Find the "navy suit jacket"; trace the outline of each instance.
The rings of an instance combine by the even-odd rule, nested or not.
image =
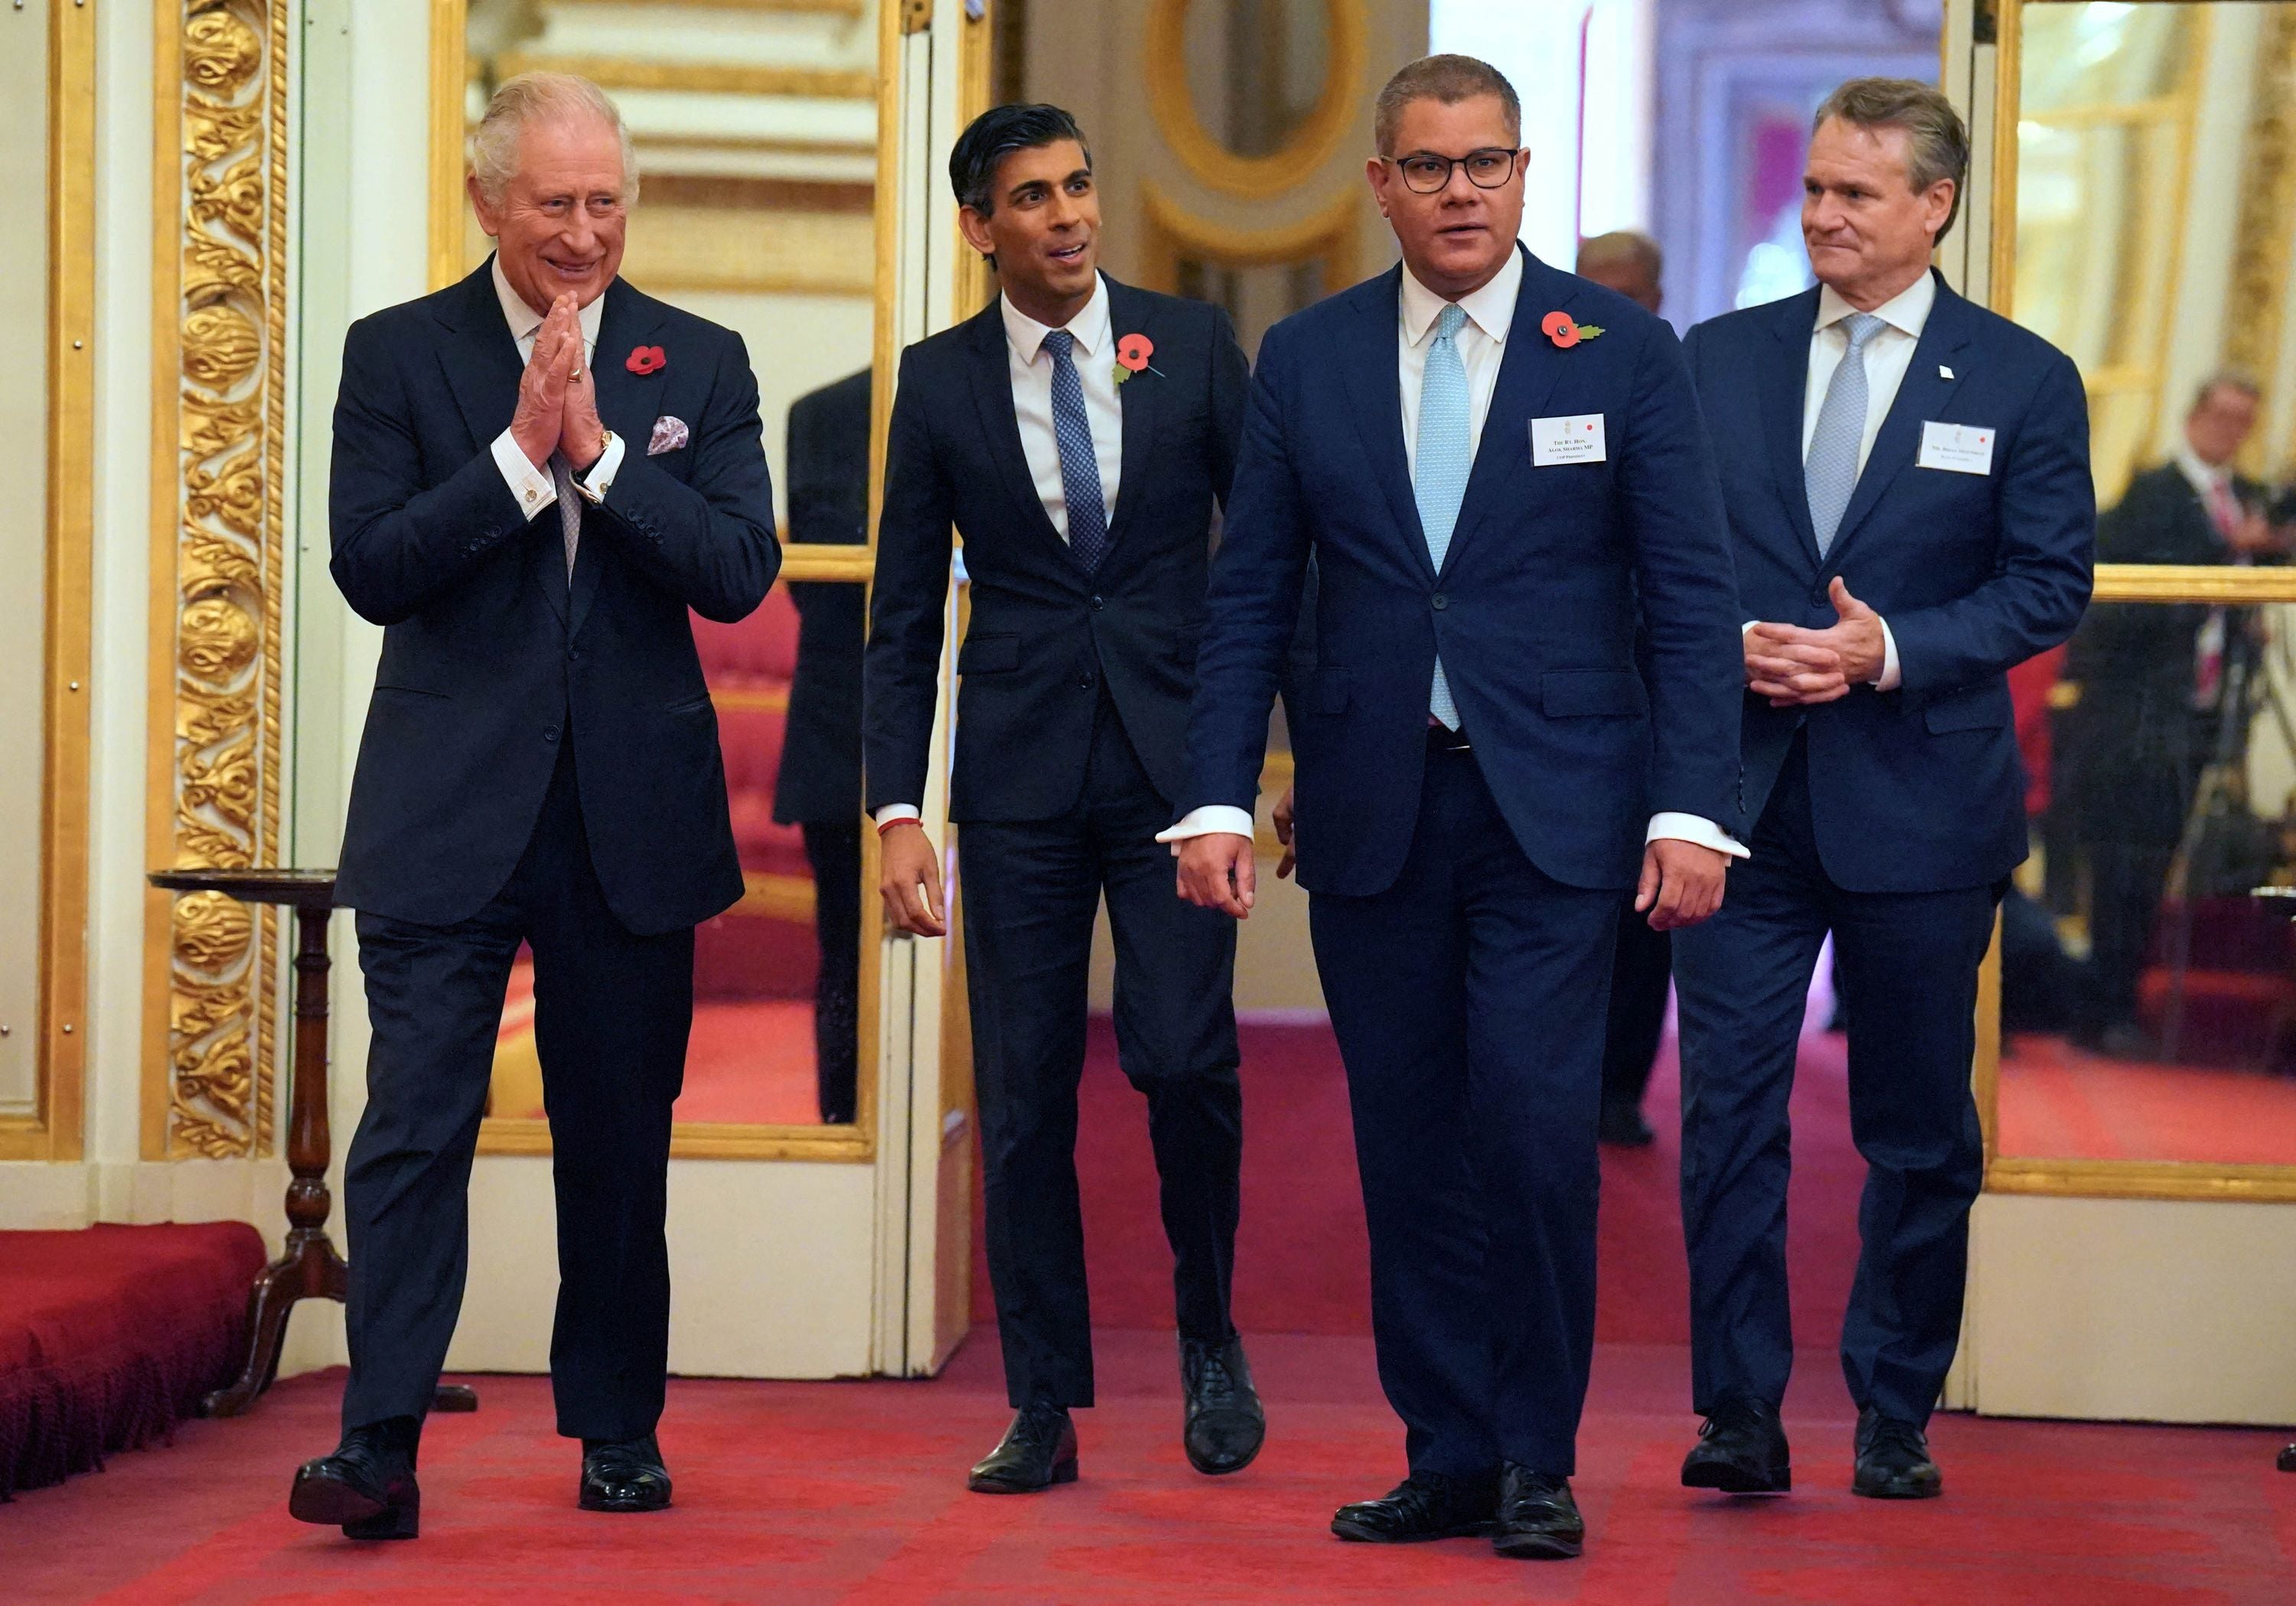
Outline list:
[[[1268,723],[1311,553],[1316,564],[1315,663],[1292,721],[1300,879],[1313,892],[1368,897],[1391,886],[1409,851],[1421,791],[1431,676],[1439,651],[1476,758],[1503,814],[1533,864],[1557,881],[1588,889],[1631,886],[1652,813],[1681,810],[1736,831],[1740,651],[1735,588],[1711,455],[1677,340],[1669,326],[1621,297],[1526,255],[1521,288],[1470,481],[1441,571],[1431,564],[1408,472],[1398,377],[1400,266],[1283,321],[1264,340],[1213,587],[1190,732],[1192,784],[1179,812],[1207,805],[1253,806]],[[1535,469],[1529,430],[1535,418],[1602,414],[1608,461]],[[1557,308],[1606,332],[1565,350],[1542,334],[1541,319]],[[1649,634],[1646,669],[1636,668],[1637,617]]]
[[[2005,671],[2070,635],[2090,595],[2095,520],[2085,390],[2073,362],[2036,335],[1957,295],[1939,278],[1935,305],[1824,561],[1816,553],[1800,459],[1805,386],[1818,291],[1719,316],[1691,330],[1685,347],[1721,466],[1745,619],[1826,627],[1837,621],[1826,593],[1834,575],[1888,622],[1898,647],[1902,684],[1886,694],[1863,686],[1829,705],[1777,709],[1749,692],[1743,699],[1745,801],[1749,821],[1758,819],[1797,730],[1807,727],[1811,808],[1822,865],[1837,885],[1858,892],[1926,892],[1997,881],[2028,855],[2024,779]],[[1926,421],[1983,426],[1996,432],[1990,475],[1917,466]]]
[[[730,622],[758,605],[780,567],[755,381],[740,337],[616,282],[606,291],[594,369],[601,419],[625,441],[625,457],[604,502],[584,505],[576,570],[569,586],[558,504],[527,518],[489,450],[515,410],[522,365],[486,265],[447,290],[362,318],[346,336],[330,489],[333,578],[354,610],[386,630],[348,807],[338,886],[348,906],[421,924],[445,925],[476,914],[506,883],[532,835],[561,748],[570,731],[590,856],[612,914],[640,935],[693,926],[742,894],[714,714],[686,610]],[[668,414],[688,423],[687,445],[650,456],[654,421]],[[636,345],[660,346],[668,365],[644,376],[625,363]]]
[[[1121,385],[1121,471],[1108,550],[1096,572],[1078,563],[1037,496],[1019,430],[1000,297],[967,321],[905,350],[890,422],[865,674],[865,805],[871,813],[888,804],[921,802],[927,772],[951,565],[951,526],[963,533],[971,615],[960,656],[950,818],[960,822],[1048,820],[1074,809],[1082,792],[1096,713],[1104,692],[1156,791],[1168,802],[1183,788],[1185,733],[1205,596],[1213,504],[1229,495],[1248,365],[1225,312],[1204,303],[1139,290],[1105,276],[1112,334],[1145,333],[1153,343],[1153,367]]]

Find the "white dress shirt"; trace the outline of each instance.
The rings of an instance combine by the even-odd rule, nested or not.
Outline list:
[[[1470,458],[1477,452],[1496,388],[1522,281],[1524,258],[1520,251],[1510,251],[1505,263],[1488,283],[1456,301],[1467,317],[1454,339],[1470,390]],[[1418,414],[1427,357],[1433,343],[1433,330],[1447,300],[1422,284],[1406,266],[1402,274],[1398,307],[1398,372],[1402,429],[1408,466],[1415,483]],[[1682,840],[1737,857],[1748,856],[1748,850],[1711,822],[1693,815],[1669,811],[1652,816],[1645,840]],[[1172,844],[1176,856],[1184,839],[1216,832],[1252,837],[1256,827],[1250,812],[1233,806],[1207,805],[1193,810],[1156,839]]]
[[[556,489],[546,466],[531,463],[507,427],[492,443],[491,453],[507,486],[529,520],[557,500]],[[534,311],[508,283],[497,256],[490,267],[493,283],[522,363],[529,361],[545,315]],[[604,452],[586,472],[574,476],[575,489],[594,504],[603,501],[624,458],[624,446],[620,437],[609,431]],[[584,365],[592,367],[605,300],[603,294],[579,310],[578,318],[584,343]]]
[[[1007,297],[999,302],[1007,340],[1008,369],[1022,447],[1035,488],[1054,527],[1064,542],[1069,538],[1068,507],[1053,413],[1052,388],[1054,358],[1042,346],[1053,328],[1019,311]],[[1115,379],[1115,346],[1106,282],[1103,276],[1085,306],[1065,326],[1075,340],[1071,356],[1079,378],[1101,483],[1104,520],[1112,522],[1121,471],[1122,413]],[[898,803],[881,806],[873,817],[880,830],[897,821],[921,817],[917,805]]]
[[[1857,464],[1861,477],[1881,429],[1895,400],[1936,299],[1936,283],[1926,269],[1910,287],[1872,311],[1885,325],[1868,340],[1863,355],[1867,382],[1867,408]],[[1848,349],[1848,334],[1841,324],[1857,311],[1830,286],[1822,286],[1808,355],[1800,456],[1806,463],[1826,391]],[[1893,635],[1885,619],[1881,621],[1884,647],[1883,665],[1874,684],[1877,690],[1895,690],[1902,678]]]

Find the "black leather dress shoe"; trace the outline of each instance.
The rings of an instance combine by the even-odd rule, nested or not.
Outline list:
[[[421,1427],[417,1418],[403,1417],[349,1430],[333,1454],[305,1463],[297,1472],[291,1494],[290,1513],[301,1521],[340,1527],[347,1537],[373,1540],[414,1538],[418,1534],[420,1497],[415,1474],[415,1456]]]
[[[1332,1531],[1341,1539],[1365,1543],[1398,1544],[1486,1535],[1492,1532],[1498,1503],[1498,1479],[1492,1475],[1472,1477],[1414,1471],[1385,1497],[1341,1506],[1332,1520]]]
[[[1884,1416],[1870,1405],[1861,1411],[1856,1435],[1856,1458],[1852,1486],[1853,1494],[1872,1498],[1898,1499],[1931,1498],[1941,1494],[1941,1473],[1929,1453],[1923,1430],[1911,1422]]]
[[[996,1448],[970,1470],[967,1487],[974,1492],[1002,1494],[1031,1493],[1078,1479],[1078,1442],[1070,1413],[1062,1406],[1033,1403],[1021,1408]]]
[[[1789,1446],[1775,1407],[1767,1402],[1734,1395],[1719,1401],[1701,1429],[1700,1438],[1685,1458],[1680,1477],[1684,1487],[1715,1490],[1732,1495],[1782,1494],[1791,1490]]]
[[[581,1509],[602,1512],[651,1512],[667,1509],[672,1502],[672,1483],[653,1433],[633,1440],[585,1440],[578,1499]]]
[[[1605,1100],[1602,1105],[1598,1123],[1598,1142],[1610,1146],[1633,1148],[1646,1147],[1653,1143],[1655,1135],[1645,1120],[1638,1105],[1631,1102]]]
[[[1498,1554],[1515,1559],[1545,1560],[1577,1558],[1584,1549],[1585,1526],[1567,1479],[1508,1462],[1503,1469],[1493,1544]]]
[[[1185,1401],[1183,1445],[1191,1464],[1200,1472],[1216,1476],[1242,1470],[1258,1455],[1265,1438],[1265,1413],[1256,1391],[1240,1337],[1214,1346],[1185,1339],[1181,1340],[1181,1369]]]

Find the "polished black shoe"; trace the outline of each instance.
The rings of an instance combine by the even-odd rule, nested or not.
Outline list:
[[[1700,1439],[1685,1457],[1681,1476],[1683,1487],[1715,1490],[1732,1495],[1784,1494],[1791,1490],[1789,1447],[1776,1408],[1767,1402],[1734,1395],[1718,1402],[1700,1430]]]
[[[1923,1430],[1911,1422],[1882,1415],[1874,1407],[1862,1409],[1856,1433],[1856,1454],[1852,1494],[1873,1498],[1916,1499],[1935,1497],[1941,1494],[1941,1473],[1929,1453]]]
[[[349,1430],[333,1454],[306,1463],[297,1472],[291,1493],[290,1513],[301,1521],[340,1527],[347,1537],[372,1540],[407,1539],[418,1536],[420,1495],[415,1476],[415,1458],[421,1427],[417,1418],[402,1417]]]
[[[1216,1346],[1185,1339],[1181,1340],[1181,1371],[1185,1397],[1184,1446],[1190,1463],[1200,1472],[1216,1476],[1240,1471],[1256,1458],[1265,1440],[1265,1413],[1256,1390],[1240,1338]]]
[[[1491,1475],[1470,1477],[1414,1471],[1385,1497],[1341,1506],[1332,1520],[1332,1531],[1341,1539],[1365,1543],[1399,1544],[1491,1534],[1498,1504],[1498,1479]]]
[[[667,1509],[672,1502],[672,1483],[653,1433],[632,1441],[585,1439],[578,1501],[583,1510],[603,1512],[651,1512]]]
[[[996,1448],[969,1471],[968,1487],[977,1493],[1015,1494],[1038,1492],[1057,1484],[1074,1482],[1078,1474],[1078,1441],[1070,1414],[1065,1407],[1033,1403],[1021,1408]]]
[[[1604,1145],[1632,1148],[1646,1147],[1653,1143],[1655,1135],[1645,1120],[1638,1105],[1627,1101],[1606,1101],[1602,1105],[1598,1123],[1598,1141]]]
[[[1572,1559],[1582,1554],[1586,1529],[1567,1479],[1538,1472],[1510,1462],[1503,1468],[1493,1545],[1498,1554],[1513,1559],[1539,1560]]]

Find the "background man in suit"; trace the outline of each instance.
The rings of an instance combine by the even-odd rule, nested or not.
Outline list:
[[[349,1376],[341,1447],[298,1473],[292,1514],[364,1537],[412,1537],[417,1524],[415,1443],[454,1328],[466,1270],[467,1185],[507,979],[521,939],[534,954],[537,1035],[552,1130],[562,1277],[551,1360],[560,1433],[583,1441],[580,1504],[594,1510],[656,1510],[671,1495],[653,1429],[663,1404],[669,1293],[664,1227],[667,1153],[692,1015],[693,929],[742,892],[713,715],[687,613],[734,621],[758,606],[779,567],[755,383],[740,339],[617,280],[636,174],[614,106],[585,79],[534,73],[499,87],[477,133],[469,193],[497,253],[460,284],[359,321],[346,338],[331,488],[332,574],[354,610],[386,629],[340,855],[340,897],[355,909],[373,1029],[366,1107],[347,1159]]]
[[[2194,804],[2200,771],[2211,759],[2221,718],[2240,713],[2222,707],[2231,660],[2244,653],[2254,665],[2253,611],[2196,605],[2123,604],[2099,605],[2085,618],[2067,652],[2066,677],[2079,687],[2079,700],[2065,716],[2063,807],[2090,879],[2090,961],[2074,1037],[2085,1048],[2120,1057],[2150,1058],[2159,1052],[2137,1024],[2137,992],[2169,867]],[[2227,373],[2204,381],[2185,420],[2183,442],[2169,461],[2135,475],[2120,502],[2098,520],[2095,552],[2101,561],[2191,564],[2246,563],[2283,553],[2266,513],[2267,489],[2232,467],[2258,420],[2261,394],[2251,378]]]
[[[1627,1147],[1647,1146],[1654,1137],[1641,1110],[1660,1038],[1671,975],[1671,939],[1666,931],[1654,927],[1628,898],[1622,905],[1606,1028],[1599,1136],[1603,1143]],[[1617,291],[1653,315],[1661,311],[1662,252],[1655,241],[1636,231],[1615,231],[1581,242],[1575,271],[1582,277]]]
[[[1118,284],[1095,268],[1099,215],[1089,153],[1072,117],[1054,106],[1013,105],[988,111],[959,138],[949,164],[967,241],[996,266],[1003,293],[977,316],[905,352],[891,424],[866,674],[866,794],[882,840],[881,889],[890,924],[922,935],[945,931],[939,855],[918,823],[937,692],[954,523],[964,536],[972,611],[961,654],[953,784],[985,1177],[988,1255],[1014,1422],[969,1481],[980,1492],[1029,1492],[1077,1475],[1072,1408],[1094,1402],[1087,1290],[1073,1154],[1095,912],[1104,894],[1116,949],[1115,1033],[1124,1074],[1145,1094],[1174,1269],[1188,1456],[1199,1471],[1233,1472],[1257,1454],[1265,1427],[1228,1300],[1240,1194],[1241,1108],[1230,922],[1172,898],[1168,856],[1152,841],[1183,788],[1185,725],[1204,610],[1211,508],[1231,482],[1248,369],[1224,312]]]
[[[1812,968],[1830,930],[1847,1004],[1852,1133],[1870,1168],[1860,1217],[1863,1252],[1841,1342],[1844,1370],[1858,1417],[1854,1489],[1903,1498],[1939,1492],[1923,1430],[1953,1355],[1961,1316],[1968,1210],[1981,1184],[1981,1141],[1970,1083],[1978,970],[2008,873],[2027,854],[2024,790],[2005,671],[2070,635],[2089,593],[2093,516],[2083,385],[2072,362],[2036,337],[1957,297],[1929,266],[1935,242],[1952,224],[1969,156],[1966,131],[1942,94],[1909,80],[1854,79],[1819,109],[1806,172],[1803,228],[1820,289],[1700,324],[1686,345],[1722,472],[1744,620],[1743,797],[1753,849],[1719,918],[1675,943],[1684,1080],[1683,1196],[1692,1281],[1695,1406],[1709,1420],[1682,1472],[1685,1485],[1742,1493],[1784,1491],[1791,1476],[1778,1412],[1792,1358],[1784,1256],[1789,1091]]]
[[[1519,102],[1503,75],[1472,57],[1433,56],[1401,70],[1380,94],[1369,182],[1400,243],[1404,265],[1277,324],[1263,346],[1201,651],[1179,841],[1182,896],[1243,918],[1255,895],[1250,821],[1268,722],[1311,552],[1318,576],[1315,668],[1295,725],[1294,838],[1319,969],[1348,1075],[1372,1249],[1374,1323],[1383,1387],[1406,1427],[1407,1479],[1387,1497],[1342,1507],[1332,1527],[1344,1539],[1391,1542],[1492,1532],[1505,1555],[1575,1556],[1584,1532],[1569,1486],[1593,1340],[1599,1089],[1606,1002],[1623,892],[1664,927],[1703,920],[1720,901],[1735,811],[1736,608],[1714,469],[1675,336],[1639,307],[1517,249],[1524,186]],[[1635,660],[1638,623],[1651,643],[1646,672]]]
[[[862,661],[865,627],[865,586],[844,583],[792,583],[788,589],[801,622],[775,794],[775,820],[800,825],[815,884],[818,967],[815,998],[818,1109],[824,1124],[851,1122],[857,1116],[857,1014],[861,856]],[[793,543],[865,544],[866,537],[872,375],[866,369],[800,397],[789,410],[786,464],[789,539]]]

